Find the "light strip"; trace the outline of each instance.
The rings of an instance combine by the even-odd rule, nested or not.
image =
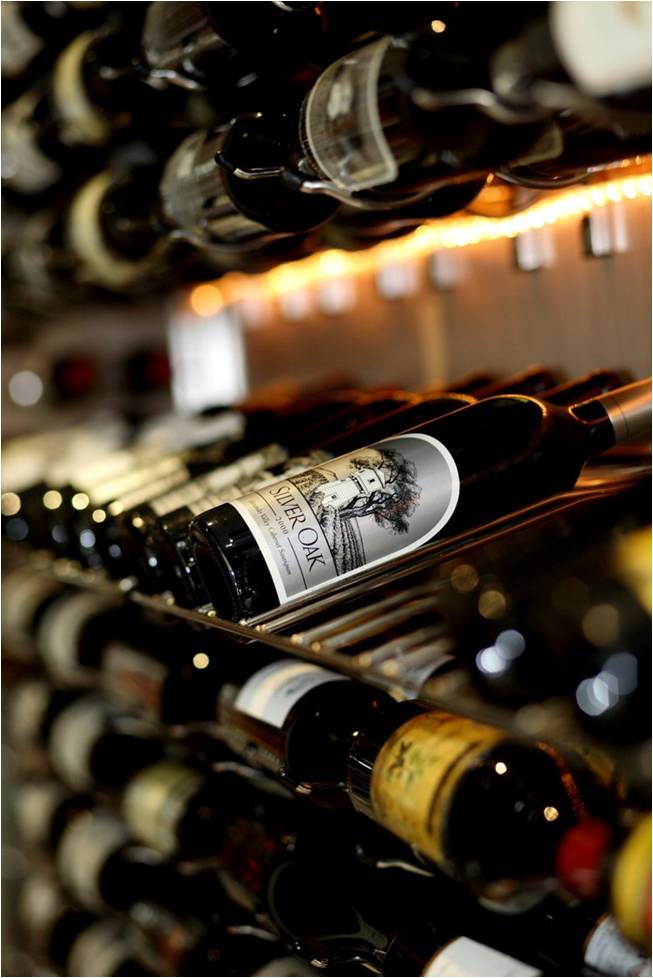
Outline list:
[[[513,238],[530,231],[541,229],[571,218],[581,217],[596,209],[615,203],[652,196],[653,180],[651,173],[640,173],[552,194],[516,214],[495,218],[467,215],[439,220],[423,225],[401,238],[382,242],[368,249],[356,252],[331,249],[297,261],[282,264],[263,274],[229,273],[216,282],[199,285],[190,292],[189,301],[192,311],[200,317],[213,316],[224,306],[262,296],[277,296],[311,287],[317,282],[375,272],[385,264],[420,258],[439,250],[472,246],[487,241]]]

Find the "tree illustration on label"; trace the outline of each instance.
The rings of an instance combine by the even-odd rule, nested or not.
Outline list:
[[[281,602],[302,593],[415,549],[438,533],[453,514],[459,494],[459,478],[453,458],[444,445],[427,435],[413,433],[388,439],[380,443],[327,462],[251,493],[232,503],[247,524],[262,552]]]

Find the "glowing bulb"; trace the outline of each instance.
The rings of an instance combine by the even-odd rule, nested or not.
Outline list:
[[[72,498],[71,503],[74,509],[80,511],[88,507],[90,501],[89,497],[86,493],[80,492],[75,494]]]
[[[137,529],[142,529],[145,525],[144,520],[140,516],[136,516],[132,518],[132,525]]]
[[[223,299],[221,291],[214,285],[207,283],[196,286],[192,291],[190,295],[190,304],[193,311],[200,317],[208,317],[216,314],[223,307]]]
[[[55,510],[61,506],[63,499],[61,494],[55,490],[47,490],[43,496],[43,504],[46,509]]]
[[[559,811],[553,806],[546,806],[543,811],[544,817],[548,822],[552,822],[558,819],[559,815]]]
[[[200,669],[204,669],[208,667],[210,661],[209,656],[205,653],[201,652],[195,654],[192,661],[195,668]]]
[[[446,29],[446,24],[442,21],[437,19],[430,22],[431,29],[434,33],[439,34],[443,33]]]
[[[495,765],[495,772],[500,775],[507,773],[508,769],[506,764],[503,762],[497,762]]]
[[[2,515],[9,516],[13,516],[19,512],[21,507],[21,501],[18,494],[11,492],[7,492],[2,494],[0,505]]]
[[[8,386],[9,395],[12,401],[16,404],[23,407],[27,407],[35,405],[41,399],[44,389],[42,379],[33,371],[29,370],[23,370],[16,373],[10,378]]]
[[[97,523],[101,523],[105,521],[107,516],[106,511],[102,509],[97,509],[93,511],[92,516],[93,521]]]

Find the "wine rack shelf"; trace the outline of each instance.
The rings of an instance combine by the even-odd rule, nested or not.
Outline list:
[[[471,687],[462,668],[451,669],[436,678],[427,678],[434,664],[451,650],[444,622],[441,597],[453,569],[513,533],[547,531],[547,526],[560,517],[572,519],[589,504],[621,496],[641,485],[651,471],[644,459],[587,467],[574,489],[520,509],[509,515],[442,542],[436,542],[394,563],[391,567],[361,574],[354,583],[335,585],[256,618],[235,622],[219,618],[210,604],[192,610],[179,606],[171,595],[149,596],[138,591],[132,578],[113,583],[101,572],[84,569],[77,563],[40,551],[26,557],[18,549],[9,555],[12,564],[27,562],[35,573],[48,574],[69,585],[108,593],[134,602],[157,613],[176,616],[196,626],[219,630],[244,643],[261,642],[290,654],[385,688],[400,698],[417,698],[428,704],[446,708],[519,734],[593,744],[576,724],[571,706],[564,701],[552,700],[529,704],[515,711],[483,700]],[[650,744],[614,749],[612,753],[619,773],[633,785],[646,783],[650,772]]]

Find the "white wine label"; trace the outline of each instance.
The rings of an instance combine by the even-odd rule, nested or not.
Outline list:
[[[620,0],[605,0],[599,3],[589,3],[584,0],[568,0],[563,3],[555,3],[550,6],[551,30],[557,52],[566,69],[581,88],[590,95],[601,97],[619,94],[633,89],[650,87],[651,71],[651,2],[624,2]]]
[[[16,817],[18,830],[25,841],[34,846],[42,846],[47,844],[52,820],[55,810],[69,795],[68,791],[57,781],[44,781],[42,782],[26,782],[18,787],[16,799]]]
[[[2,167],[2,177],[10,188],[22,193],[37,194],[52,186],[61,177],[61,168],[42,152],[36,140],[36,131],[33,116],[38,100],[38,93],[29,91],[14,102],[3,114]]]
[[[120,820],[105,812],[84,812],[76,817],[65,830],[57,851],[57,868],[62,880],[74,896],[86,909],[100,912],[106,908],[99,889],[100,875],[103,867],[109,857],[129,841],[128,833]],[[76,975],[85,972],[71,972]]]
[[[11,78],[19,74],[44,46],[44,39],[39,37],[30,30],[23,17],[23,10],[20,3],[5,3],[2,8],[1,54],[3,76]]]
[[[96,740],[101,734],[106,722],[112,711],[101,701],[93,697],[88,697],[80,700],[63,710],[53,723],[49,741],[49,752],[54,769],[65,783],[78,790],[86,790],[93,786],[93,776],[89,766],[91,753]]]
[[[285,451],[280,445],[272,444],[257,452],[248,454],[234,463],[221,466],[181,487],[176,491],[155,499],[151,505],[156,515],[161,517],[194,503],[208,493],[219,493],[223,490],[229,488],[246,479],[250,479],[263,469],[281,463],[287,455]]]
[[[123,814],[130,829],[138,840],[150,846],[165,855],[171,855],[177,847],[176,829],[185,811],[188,800],[202,786],[202,776],[192,769],[172,761],[161,761],[147,768],[131,780],[125,792],[123,802]]]
[[[398,166],[384,134],[379,112],[378,87],[381,64],[393,39],[386,37],[345,56],[332,64],[320,75],[309,94],[305,117],[306,134],[311,153],[320,170],[338,187],[351,193],[389,183],[398,175]]]
[[[642,976],[651,974],[651,960],[646,958],[634,946],[627,942],[621,934],[614,918],[606,914],[599,921],[590,936],[585,948],[585,964],[603,974],[610,975]]]
[[[60,891],[49,877],[31,871],[21,889],[18,906],[18,914],[21,925],[25,928],[30,938],[40,951],[46,947],[53,925],[62,909],[62,900]]]
[[[466,937],[462,937],[454,940],[439,952],[435,956],[422,973],[423,976],[443,976],[447,978],[473,978],[473,976],[483,976],[487,978],[491,976],[504,976],[508,978],[525,978],[542,975],[541,971],[534,969],[520,961]]]
[[[12,690],[8,705],[7,732],[9,743],[16,748],[26,748],[36,746],[44,718],[49,704],[52,690],[44,679],[32,678],[23,681],[16,689]]]
[[[460,482],[456,465],[448,449],[436,439],[419,432],[397,436],[321,464],[295,476],[274,483],[231,502],[249,528],[264,558],[281,603],[412,551],[431,539],[444,527],[454,513],[458,501]]]
[[[112,127],[109,117],[96,109],[87,95],[83,71],[84,60],[90,46],[97,36],[95,32],[90,31],[82,34],[69,43],[57,60],[53,72],[52,81],[55,109],[61,121],[61,134],[64,142],[96,146],[104,145],[111,133]]]
[[[293,705],[312,689],[324,683],[336,680],[347,681],[346,677],[314,665],[294,660],[283,660],[265,667],[253,675],[242,687],[234,704],[236,709],[280,729]]]
[[[93,975],[102,978],[120,973],[119,968],[133,954],[126,936],[126,929],[123,922],[116,920],[102,920],[86,928],[73,943],[67,963],[67,975]]]
[[[79,643],[82,630],[87,622],[95,615],[110,609],[115,603],[112,599],[89,592],[83,591],[64,596],[51,605],[42,617],[37,634],[37,644],[47,669],[54,679],[73,684],[92,680],[92,673],[90,669],[84,669],[78,661]]]

